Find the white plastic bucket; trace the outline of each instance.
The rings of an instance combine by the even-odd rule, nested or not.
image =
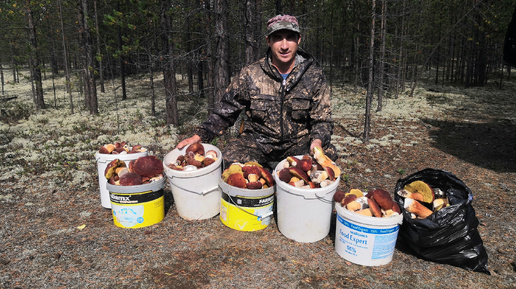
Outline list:
[[[403,220],[403,215],[392,216],[385,218],[378,218],[360,215],[344,208],[339,204],[335,205],[337,213],[335,245],[335,249],[338,254],[345,259],[356,264],[368,266],[378,266],[387,264],[391,262],[393,256],[399,228]]]
[[[111,203],[114,224],[119,227],[124,228],[137,228],[146,227],[158,223],[163,220],[165,214],[164,203],[164,194],[163,190],[166,179],[163,177],[162,179],[146,184],[131,186],[125,186],[106,184],[109,191]]]
[[[277,218],[278,228],[283,235],[298,242],[315,242],[320,240],[327,236],[330,230],[333,207],[333,197],[340,181],[340,176],[332,183],[328,186],[323,188],[313,188],[311,189],[297,188],[284,182],[279,179],[277,172],[283,168],[284,160],[276,166],[273,176],[276,182],[276,196]]]
[[[97,151],[95,154],[95,158],[97,162],[100,193],[101,205],[105,208],[111,209],[111,206],[109,192],[106,187],[107,181],[105,177],[105,170],[108,164],[115,159],[119,159],[125,162],[128,167],[130,160],[135,160],[140,157],[147,156],[148,152],[146,150],[143,152],[127,154],[102,154]]]
[[[222,154],[218,148],[209,144],[203,144],[205,151],[213,150],[217,152],[217,160],[208,166],[200,169],[189,171],[182,171],[174,170],[168,167],[171,162],[176,161],[177,157],[185,154],[187,146],[181,150],[175,149],[168,153],[163,160],[164,169],[168,179],[178,214],[184,219],[189,220],[199,220],[212,218],[220,213],[220,206],[221,192],[218,184],[221,177]]]
[[[248,189],[244,189],[232,186],[220,179],[219,185],[222,190],[220,212],[220,219],[223,224],[233,229],[241,231],[256,231],[264,229],[270,224],[273,213],[274,195],[274,186],[269,188],[252,190]]]

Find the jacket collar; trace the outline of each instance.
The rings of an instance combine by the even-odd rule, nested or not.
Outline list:
[[[295,64],[293,69],[289,75],[287,79],[293,85],[299,81],[301,77],[315,60],[310,54],[306,52],[301,49],[298,49],[295,59]],[[283,79],[280,74],[278,70],[272,65],[271,58],[271,52],[270,47],[266,53],[265,57],[261,59],[260,64],[265,73],[269,75],[274,79],[278,81],[282,81]]]

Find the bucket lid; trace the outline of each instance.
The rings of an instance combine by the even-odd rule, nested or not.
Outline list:
[[[335,203],[335,208],[337,212],[342,218],[366,225],[387,226],[401,225],[403,220],[403,215],[401,214],[394,216],[382,218],[366,216],[353,212],[341,206],[340,203]]]
[[[106,186],[109,192],[120,193],[130,194],[133,193],[138,193],[150,191],[157,191],[164,188],[164,183],[165,185],[166,178],[163,176],[162,178],[156,181],[149,183],[140,185],[128,186],[113,185],[109,183],[108,182]]]
[[[215,146],[208,144],[203,144],[205,151],[214,150],[217,154],[218,157],[216,161],[208,166],[196,170],[188,171],[184,171],[174,170],[168,167],[171,162],[176,161],[179,156],[185,154],[187,146],[180,150],[179,149],[175,149],[165,155],[163,162],[164,170],[167,176],[168,177],[189,178],[201,176],[210,173],[216,169],[220,168],[222,161],[222,154],[220,150]]]

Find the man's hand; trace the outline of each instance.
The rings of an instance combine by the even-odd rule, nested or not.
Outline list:
[[[191,137],[184,140],[183,140],[177,144],[176,148],[180,150],[186,146],[191,144],[196,143],[201,141],[201,138],[197,135],[195,135]]]
[[[319,139],[314,139],[311,144],[310,149],[310,154],[313,155],[314,147],[318,147],[322,149],[322,141]]]

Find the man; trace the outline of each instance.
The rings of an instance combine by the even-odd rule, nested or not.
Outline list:
[[[265,166],[273,164],[289,156],[312,153],[314,147],[321,147],[331,159],[336,160],[336,149],[330,143],[333,126],[331,115],[330,92],[322,71],[310,54],[297,49],[302,39],[297,18],[287,15],[278,15],[268,21],[266,40],[269,48],[265,57],[243,68],[237,77],[233,79],[215,110],[196,131],[195,135],[182,141],[177,146],[178,150],[189,144],[201,141],[206,143],[223,134],[226,129],[234,124],[241,111],[245,109],[243,132],[234,140],[229,141],[222,154],[226,165],[237,162],[255,161]]]

